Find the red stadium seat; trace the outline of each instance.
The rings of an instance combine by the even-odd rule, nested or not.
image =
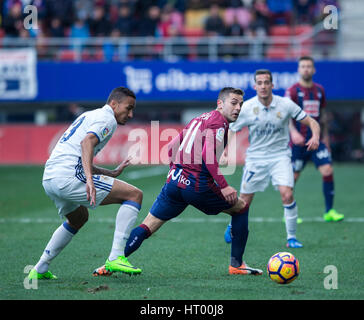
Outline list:
[[[185,37],[202,37],[204,34],[204,30],[200,28],[184,28],[182,32],[182,35]]]
[[[287,48],[283,48],[274,46],[272,46],[268,48],[266,52],[266,57],[267,59],[278,60],[283,60],[288,58],[288,52]]]
[[[303,24],[302,25],[298,25],[293,28],[293,32],[295,36],[296,35],[308,34],[312,33],[313,27],[311,25]]]
[[[289,42],[289,38],[292,34],[292,31],[290,27],[286,25],[273,25],[269,30],[269,35],[273,37],[273,41],[272,45],[275,47],[288,48],[290,43]],[[281,38],[285,38],[286,37],[287,38],[287,42],[282,42]],[[276,37],[280,37],[280,40],[274,38]]]
[[[95,52],[94,57],[93,55],[93,60],[98,61],[103,61],[105,59],[103,50],[101,49],[97,49]]]
[[[88,61],[92,60],[92,56],[90,52],[88,52],[90,51],[86,49],[82,51],[81,57],[82,61]]]
[[[71,50],[63,50],[58,53],[58,60],[63,61],[75,61],[77,56],[75,51]]]
[[[313,27],[310,25],[302,24],[304,25],[298,25],[294,27],[294,35],[297,36],[301,36],[306,35],[308,36],[312,34]],[[313,41],[312,37],[310,37],[302,43],[305,47],[311,47],[313,43]]]
[[[291,36],[292,34],[292,29],[287,25],[272,25],[269,30],[269,34],[272,36]]]

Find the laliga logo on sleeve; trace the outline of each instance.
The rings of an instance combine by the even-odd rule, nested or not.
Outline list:
[[[105,127],[102,132],[102,137],[104,138],[108,135],[109,131],[110,130],[106,127]]]
[[[225,129],[223,128],[219,128],[217,131],[216,135],[216,139],[221,142],[223,141],[224,137]]]

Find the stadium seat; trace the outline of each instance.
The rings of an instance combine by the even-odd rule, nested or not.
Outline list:
[[[75,51],[71,50],[61,50],[58,54],[58,60],[63,61],[75,61],[77,56]]]
[[[92,56],[90,52],[88,52],[90,51],[86,49],[82,51],[81,57],[82,61],[88,61],[92,60]]]
[[[266,52],[266,57],[267,59],[278,60],[283,60],[288,58],[288,53],[287,48],[278,47],[274,46],[272,46],[268,48]]]
[[[272,36],[291,36],[292,34],[292,29],[287,25],[272,25],[269,30],[269,34]]]
[[[313,27],[311,25],[303,24],[301,25],[296,25],[293,29],[294,36],[295,35],[299,35],[312,33]]]
[[[185,37],[200,37],[204,35],[204,30],[200,28],[184,28],[182,31],[182,35]]]
[[[299,36],[308,35],[312,34],[313,27],[310,25],[305,24],[301,25],[298,25],[294,27],[293,31],[295,36]],[[305,46],[306,47],[310,47],[313,45],[313,41],[312,37],[310,37],[301,44]]]
[[[104,59],[105,58],[103,49],[97,49],[94,54],[93,56],[93,60],[96,61],[103,61]]]
[[[275,47],[286,48],[288,48],[290,44],[289,39],[290,41],[289,37],[292,35],[292,31],[290,27],[286,25],[274,25],[269,29],[269,33],[273,38],[272,37],[273,43],[271,44]],[[285,37],[287,38],[287,42],[282,42],[282,38],[283,38]],[[281,39],[276,39],[274,38],[278,37]]]

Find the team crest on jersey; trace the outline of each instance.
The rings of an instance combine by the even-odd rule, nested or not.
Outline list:
[[[102,137],[104,138],[108,135],[109,131],[110,130],[106,127],[105,127],[102,132]]]
[[[217,131],[216,135],[216,139],[221,142],[223,141],[224,137],[225,129],[223,128],[219,128]]]
[[[253,112],[256,116],[257,115],[259,114],[259,107],[254,107]]]
[[[282,116],[280,112],[277,112],[276,116],[278,117],[276,118],[282,119]]]

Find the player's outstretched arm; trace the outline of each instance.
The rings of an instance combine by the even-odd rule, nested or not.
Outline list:
[[[112,170],[96,166],[97,165],[92,165],[92,170],[93,174],[97,174],[109,176],[115,178],[119,176],[123,171],[126,167],[130,165],[131,157],[128,157],[128,158],[121,162],[116,168]]]
[[[315,150],[317,149],[319,145],[320,133],[320,126],[316,120],[307,115],[305,118],[300,121],[302,123],[309,127],[311,127],[310,128],[312,132],[312,137],[311,137],[306,144],[307,148],[308,151]]]

